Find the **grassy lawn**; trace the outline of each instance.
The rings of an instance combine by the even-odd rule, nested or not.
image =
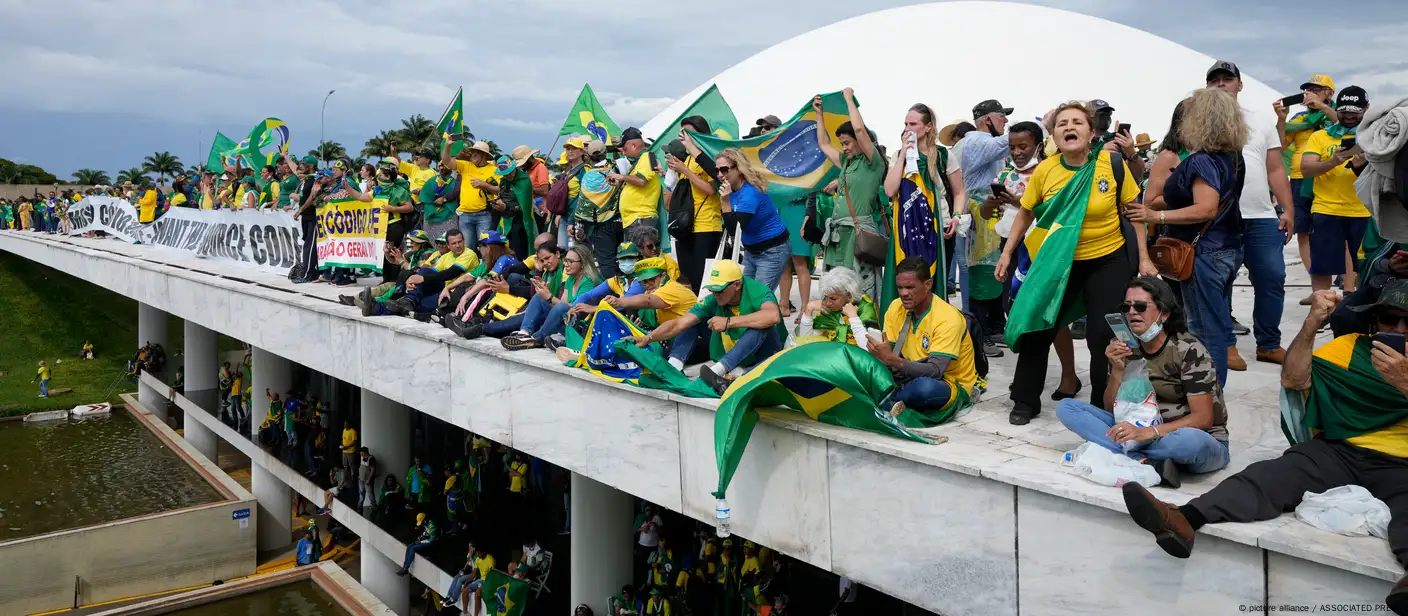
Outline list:
[[[104,401],[103,394],[125,369],[126,361],[136,352],[138,309],[136,301],[14,254],[0,252],[0,342],[0,378],[0,417],[44,410],[68,409],[78,405],[107,401],[120,402],[116,393],[136,391],[136,384],[124,382]],[[46,361],[54,373],[50,388],[73,388],[72,392],[39,399],[37,382],[31,383],[40,360]],[[173,369],[179,359],[173,356],[182,350],[183,321],[173,316],[168,327],[167,354]],[[85,339],[95,344],[98,360],[81,361],[78,356]],[[219,344],[222,351],[240,348],[237,342],[222,335]]]

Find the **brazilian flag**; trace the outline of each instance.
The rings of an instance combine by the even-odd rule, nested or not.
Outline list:
[[[245,162],[245,166],[256,170],[275,163],[281,155],[288,151],[290,135],[290,131],[287,125],[277,118],[266,118],[253,127],[246,138],[238,143],[229,155],[241,157]],[[273,145],[273,150],[266,154],[264,149]]]
[[[463,118],[463,90],[461,86],[446,108],[437,124],[437,133],[442,140],[448,140],[451,135],[462,135],[464,131]],[[449,152],[451,156],[457,156],[467,145],[463,139],[452,143]]]
[[[731,384],[721,400],[716,413],[714,438],[719,481],[714,497],[722,499],[742,457],[751,433],[759,418],[758,408],[781,407],[800,412],[817,421],[927,443],[932,442],[904,428],[882,406],[897,387],[888,368],[866,351],[854,345],[835,342],[816,342],[786,349],[761,363]]]
[[[644,331],[603,301],[594,314],[584,337],[577,336],[574,329],[568,328],[566,335],[568,347],[580,351],[577,359],[566,364],[571,367],[580,368],[609,381],[627,383],[638,387],[664,390],[688,397],[713,398],[717,396],[707,384],[691,379],[673,366],[662,356],[661,345],[655,342],[644,348],[637,347],[630,336],[643,335]]]
[[[529,589],[529,582],[516,578],[497,570],[491,570],[486,579],[482,595],[491,614],[498,616],[521,616],[525,610]]]

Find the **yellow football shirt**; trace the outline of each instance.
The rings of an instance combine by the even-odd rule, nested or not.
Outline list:
[[[1408,419],[1381,430],[1346,439],[1346,443],[1400,458],[1408,458]],[[1313,352],[1314,356],[1347,370],[1360,334],[1351,334],[1336,338]]]
[[[693,200],[695,213],[693,227],[694,233],[709,232],[719,232],[723,230],[722,223],[721,200],[717,193],[710,195],[704,192],[691,182],[690,186]],[[702,178],[709,179],[702,168],[691,155],[685,162],[690,171]]]
[[[672,279],[655,290],[652,294],[661,299],[667,304],[667,308],[657,309],[657,319],[660,324],[685,316],[697,302],[697,295],[689,288]]]
[[[1139,181],[1131,176],[1127,166],[1121,194],[1117,200],[1115,193],[1116,183],[1110,160],[1111,152],[1101,150],[1099,154],[1085,216],[1073,260],[1091,260],[1111,254],[1124,245],[1117,205],[1131,203],[1138,197],[1140,190]],[[1032,210],[1038,205],[1055,197],[1076,174],[1079,169],[1067,166],[1059,155],[1042,161],[1033,173],[1021,201],[1023,208]]]
[[[933,296],[928,310],[912,323],[899,355],[909,361],[922,361],[933,354],[951,359],[943,379],[968,391],[978,382],[972,341],[968,339],[966,322],[962,312],[937,296]],[[907,313],[900,299],[896,299],[891,303],[884,317],[884,334],[889,341],[899,341]]]
[[[494,177],[495,166],[491,164],[475,165],[468,161],[456,160],[455,169],[460,175],[460,202],[456,213],[472,213],[484,211],[487,207],[488,200],[486,192],[471,185],[471,180],[477,179],[489,183],[496,184]],[[465,238],[469,241],[474,241],[469,238]]]
[[[418,201],[420,191],[425,183],[434,177],[438,172],[434,169],[429,168],[423,169],[410,162],[401,161],[398,166],[398,170],[408,177],[412,193],[413,200]]]
[[[645,180],[645,185],[640,187],[626,183],[622,183],[619,207],[623,226],[629,226],[638,219],[657,217],[659,213],[659,205],[662,188],[658,175],[651,166],[649,153],[643,153],[630,173]]]
[[[341,444],[343,453],[353,453],[356,451],[357,433],[355,429],[349,428],[342,431],[342,440]]]
[[[524,484],[528,470],[528,465],[523,462],[515,462],[510,465],[510,470],[519,474],[518,476],[512,476],[510,482],[509,491],[515,493],[519,493],[523,491]]]
[[[445,271],[457,265],[459,266],[466,272],[472,271],[479,263],[479,259],[476,252],[466,248],[457,256],[450,252],[446,252],[437,259],[431,267],[435,270],[441,272]]]
[[[1355,218],[1367,218],[1370,214],[1358,197],[1355,191],[1356,174],[1343,163],[1322,175],[1313,178],[1314,198],[1312,206],[1312,213]],[[1322,160],[1328,160],[1339,148],[1343,138],[1334,137],[1324,130],[1318,130],[1308,139],[1305,150],[1300,152],[1300,156],[1315,154]]]

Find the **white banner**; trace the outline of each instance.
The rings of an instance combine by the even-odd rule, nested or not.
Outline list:
[[[89,197],[70,207],[71,234],[78,235],[90,231],[102,231],[129,242],[158,246],[193,253],[202,257],[254,266],[273,273],[286,274],[298,260],[302,243],[301,226],[286,212],[275,210],[204,210],[176,207],[170,209],[153,223],[140,224],[136,207],[126,200],[110,197]]]

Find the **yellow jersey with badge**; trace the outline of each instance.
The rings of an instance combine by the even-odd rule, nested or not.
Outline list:
[[[721,232],[723,228],[722,223],[721,200],[716,191],[712,196],[704,192],[691,182],[690,187],[695,210],[694,215],[693,229],[694,233],[711,232]],[[704,171],[703,167],[699,165],[694,157],[690,155],[685,162],[688,169],[697,176],[710,181],[713,181]]]
[[[1089,260],[1107,256],[1124,246],[1124,239],[1120,229],[1119,205],[1133,202],[1139,196],[1140,186],[1138,179],[1132,177],[1127,165],[1121,195],[1115,196],[1116,183],[1110,157],[1112,152],[1100,150],[1089,198],[1075,253],[1074,260]],[[1068,166],[1058,154],[1041,162],[1029,178],[1026,190],[1021,199],[1021,206],[1030,211],[1040,204],[1055,197],[1078,172],[1079,168]]]
[[[425,183],[437,175],[436,169],[427,168],[423,169],[412,163],[403,161],[398,164],[399,172],[406,175],[408,179],[412,193],[412,201],[418,203],[419,193]]]
[[[455,160],[455,168],[460,176],[460,198],[457,213],[474,213],[484,211],[488,206],[488,194],[483,190],[472,186],[471,181],[477,179],[490,184],[497,184],[494,174],[495,168],[494,164],[476,165],[468,161]]]
[[[659,207],[662,188],[658,175],[650,164],[651,157],[648,152],[641,155],[631,170],[631,174],[645,180],[645,185],[638,187],[628,183],[623,183],[620,188],[621,192],[618,206],[623,226],[628,226],[642,218],[659,217]]]
[[[1354,218],[1368,218],[1370,213],[1358,197],[1354,185],[1358,176],[1348,167],[1343,163],[1322,174],[1313,178],[1313,191],[1314,197],[1311,213]],[[1342,138],[1331,136],[1325,129],[1314,132],[1307,141],[1304,151],[1298,153],[1298,157],[1314,153],[1322,161],[1330,159],[1342,144]]]
[[[464,272],[468,272],[477,267],[479,260],[477,253],[473,250],[465,249],[457,257],[453,252],[448,252],[441,255],[428,266],[438,272],[443,272],[453,267],[458,266],[462,268]]]
[[[935,355],[950,358],[945,374],[943,379],[970,392],[978,380],[972,341],[968,339],[966,321],[962,312],[937,296],[932,296],[928,310],[912,322],[903,344],[896,352],[903,358],[912,361],[920,361]],[[895,299],[889,306],[884,317],[884,333],[887,340],[896,341],[900,339],[908,313],[901,300]]]

